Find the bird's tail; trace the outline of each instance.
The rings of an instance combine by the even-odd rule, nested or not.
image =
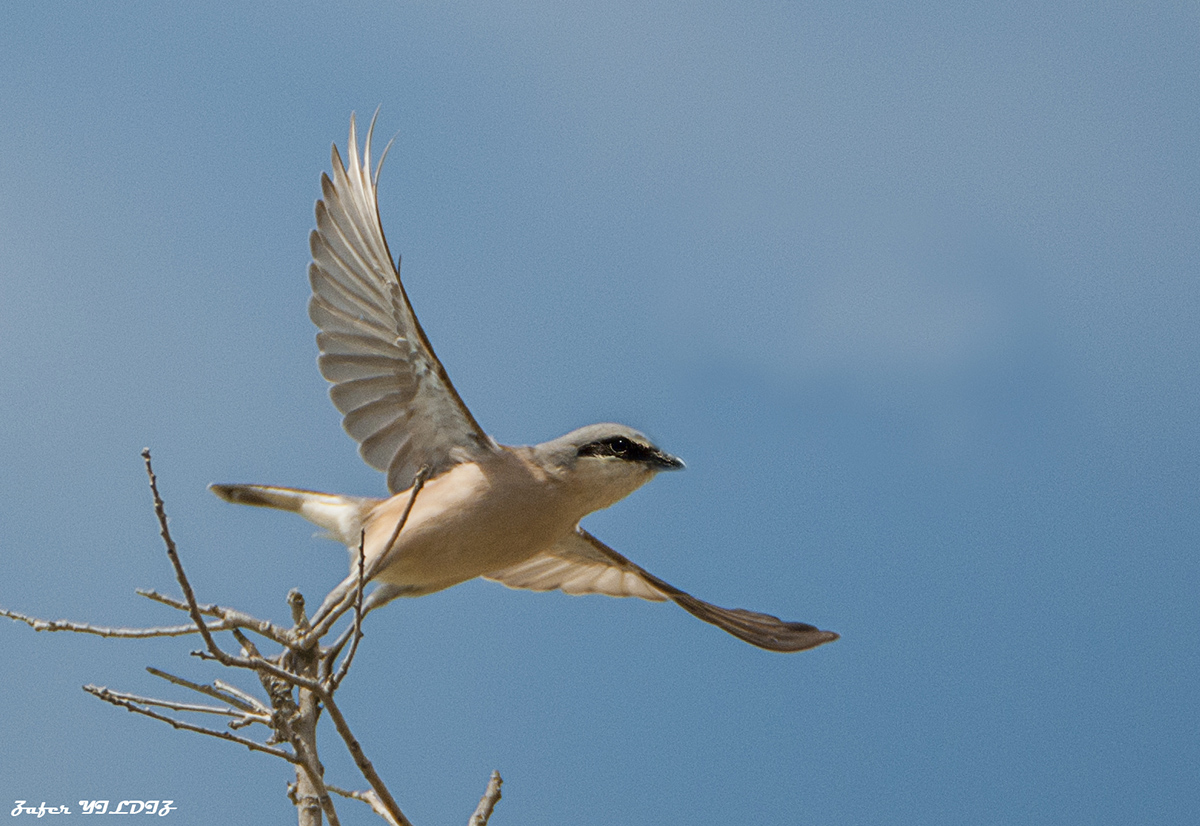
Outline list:
[[[350,546],[358,546],[359,535],[366,513],[381,500],[364,497],[355,497],[298,489],[263,485],[241,484],[213,484],[208,487],[218,496],[228,502],[283,510],[298,513],[306,519],[327,531],[330,537]]]

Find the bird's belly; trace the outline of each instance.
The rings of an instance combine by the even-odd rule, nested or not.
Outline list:
[[[564,511],[551,490],[519,477],[511,478],[485,473],[476,465],[462,465],[428,483],[417,496],[407,522],[391,544],[376,580],[430,592],[514,565],[540,553],[576,527],[579,516]],[[367,519],[365,545],[368,562],[384,553],[410,497],[404,492],[380,504]]]

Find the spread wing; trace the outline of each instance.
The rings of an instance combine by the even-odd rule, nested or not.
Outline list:
[[[561,590],[569,594],[595,593],[618,597],[632,596],[654,601],[671,600],[695,616],[753,645],[772,651],[793,652],[804,650],[838,639],[838,635],[803,623],[784,621],[770,615],[739,609],[722,608],[695,598],[654,576],[578,527],[576,532],[558,543],[551,549],[527,561],[483,577],[511,587],[538,591]]]
[[[344,164],[335,145],[332,150],[332,177],[322,174],[323,197],[315,205],[317,228],[309,235],[313,258],[308,271],[313,292],[308,315],[318,327],[319,369],[332,386],[330,392],[347,432],[360,444],[359,453],[369,466],[386,472],[389,490],[394,493],[408,489],[421,466],[428,466],[431,477],[453,465],[497,449],[494,441],[483,432],[456,392],[412,310],[383,233],[377,202],[377,181],[383,158],[372,176],[370,165],[371,124],[360,163],[354,116],[350,121],[348,166]]]

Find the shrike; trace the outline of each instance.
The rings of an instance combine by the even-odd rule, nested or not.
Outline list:
[[[382,230],[376,190],[383,157],[372,174],[370,159],[372,121],[360,161],[353,115],[350,122],[348,167],[332,147],[333,178],[322,174],[323,199],[316,201],[316,229],[310,234],[310,317],[318,328],[319,369],[331,384],[331,397],[366,463],[386,473],[390,499],[356,497],[261,485],[212,485],[212,490],[226,501],[293,511],[324,529],[352,551],[351,575],[326,599],[326,609],[357,587],[360,540],[366,568],[378,585],[366,601],[371,609],[398,597],[429,594],[477,577],[524,589],[672,601],[699,618],[761,648],[785,652],[800,651],[838,639],[838,634],[761,613],[718,607],[695,598],[647,572],[579,527],[580,518],[621,500],[662,471],[682,469],[683,462],[655,446],[643,434],[619,424],[593,424],[537,446],[505,447],[485,433],[457,394],[411,308]],[[414,499],[410,493],[421,471],[426,483]],[[401,530],[396,531],[411,500],[412,508]]]

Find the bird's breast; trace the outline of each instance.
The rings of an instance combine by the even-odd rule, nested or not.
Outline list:
[[[365,519],[367,563],[386,553],[383,569],[375,577],[382,582],[434,591],[519,563],[543,551],[574,528],[581,516],[555,480],[512,454],[499,454],[495,461],[460,464],[426,483],[414,500],[410,515],[398,535],[395,531],[412,496],[409,491],[402,492],[378,504]]]

